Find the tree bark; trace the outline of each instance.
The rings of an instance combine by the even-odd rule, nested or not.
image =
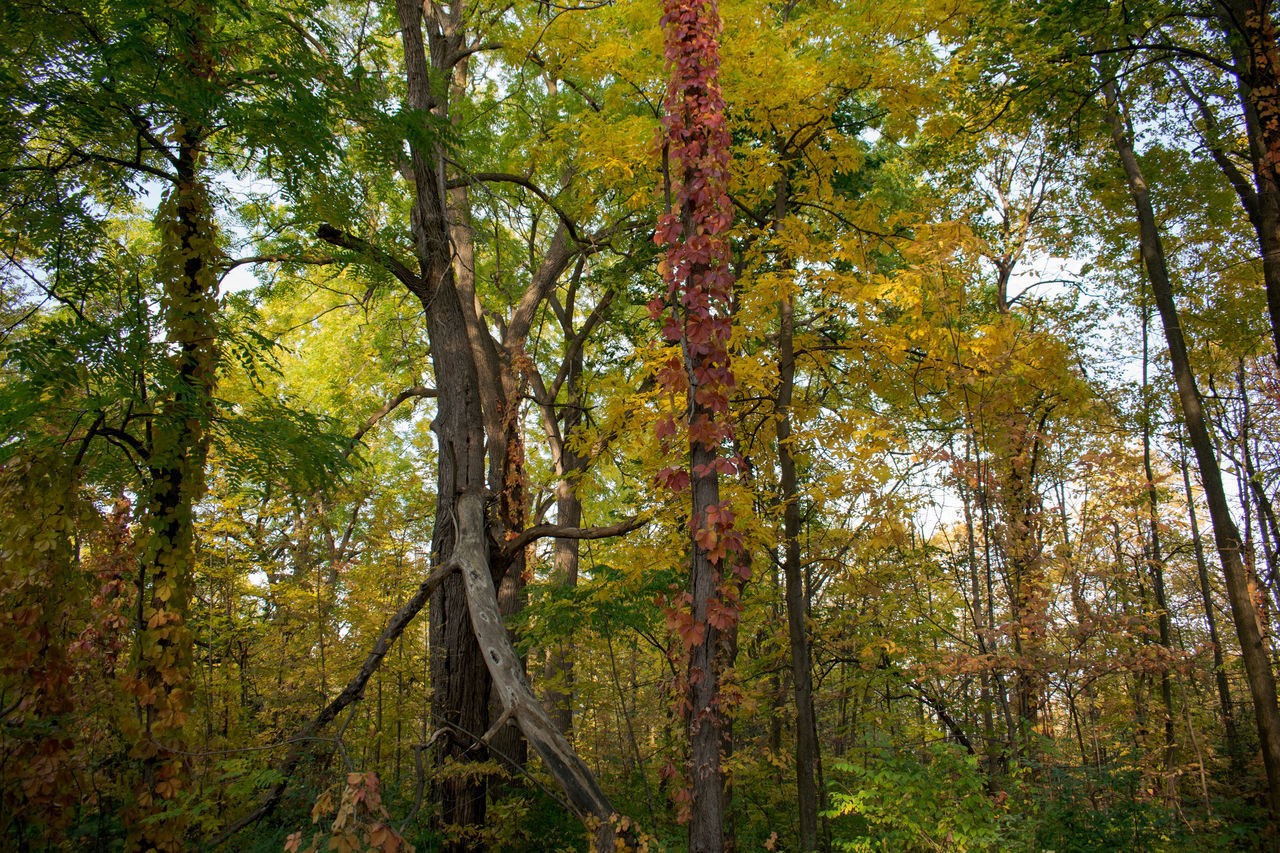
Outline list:
[[[457,538],[454,551],[465,585],[467,607],[484,660],[503,708],[503,714],[485,736],[485,740],[492,738],[500,727],[513,721],[559,783],[570,805],[581,818],[597,825],[594,832],[596,851],[612,851],[618,839],[628,840],[630,833],[619,827],[616,813],[590,771],[565,740],[529,687],[522,663],[512,646],[501,616],[490,570],[483,498],[479,491],[473,490],[459,495],[456,502]]]
[[[150,447],[144,521],[145,534],[138,586],[138,633],[133,659],[142,729],[131,751],[142,767],[136,806],[128,816],[127,850],[179,851],[186,845],[184,811],[172,807],[172,801],[189,782],[187,762],[182,756],[182,728],[190,707],[193,638],[186,625],[194,563],[194,506],[203,494],[217,363],[216,325],[217,281],[214,266],[216,246],[211,205],[205,191],[200,164],[206,129],[192,120],[175,127],[177,179],[161,209],[162,239],[160,263],[164,320],[169,342],[175,345],[172,378],[147,429]],[[195,17],[189,66],[192,74],[205,80],[210,72],[207,45],[210,24],[206,14]]]
[[[695,541],[692,545],[690,587],[693,625],[706,627],[702,640],[691,647],[687,672],[686,725],[690,747],[692,815],[688,827],[690,853],[719,853],[724,850],[724,776],[721,764],[721,712],[718,695],[720,680],[718,653],[721,645],[720,633],[708,618],[709,605],[719,600],[718,572],[707,551]],[[692,477],[693,526],[702,525],[708,508],[720,502],[718,476],[714,473]],[[718,455],[715,450],[695,441],[690,454],[690,470],[710,470]],[[711,414],[695,404],[693,417]]]
[[[460,562],[462,575],[446,579],[431,600],[432,709],[436,724],[472,735],[448,739],[442,761],[481,754],[500,726],[513,719],[561,785],[578,814],[598,824],[596,841],[601,850],[612,849],[620,830],[611,821],[615,813],[584,764],[576,756],[533,697],[502,620],[495,590],[509,561],[504,550],[493,551],[494,525],[509,521],[510,512],[486,515],[486,432],[496,439],[494,417],[505,427],[510,407],[498,406],[500,372],[485,350],[492,341],[479,323],[474,294],[458,287],[453,230],[450,221],[442,150],[411,141],[408,169],[415,190],[411,218],[419,273],[397,273],[425,310],[437,391],[437,415],[433,423],[438,445],[437,501],[433,539],[434,563]],[[434,93],[431,82],[444,74],[464,43],[464,19],[461,4],[447,8],[397,0],[411,109],[447,117],[446,92]],[[484,781],[471,775],[444,777],[436,788],[441,820],[465,827],[452,844],[454,851],[478,849],[474,831],[484,820],[485,790]],[[538,275],[508,324],[514,338],[521,341],[541,297],[556,275]],[[488,727],[490,681],[504,710],[498,726]],[[499,480],[506,492],[510,450],[498,454]],[[423,41],[423,15],[430,27],[428,44]],[[500,504],[512,495],[491,495]],[[486,419],[485,388],[491,400]]]
[[[574,442],[582,420],[581,402],[579,397],[583,365],[581,348],[567,354],[568,370],[565,385],[568,395],[560,431],[560,451],[556,460],[557,475],[556,500],[557,524],[567,527],[579,527],[582,520],[582,505],[577,493],[578,483],[586,468],[587,459],[577,451]],[[554,645],[547,669],[548,680],[554,686],[548,690],[547,700],[552,717],[560,731],[569,737],[573,727],[574,663],[572,638],[567,636]],[[553,583],[566,592],[575,589],[578,582],[580,540],[558,537],[553,544]],[[566,309],[566,336],[572,331],[572,303]]]
[[[1133,147],[1131,130],[1122,114],[1118,90],[1114,78],[1104,77],[1103,84],[1112,141],[1123,168],[1139,222],[1141,254],[1162,320],[1178,394],[1188,432],[1198,462],[1226,584],[1252,698],[1268,785],[1269,802],[1273,818],[1280,817],[1280,711],[1277,707],[1276,687],[1254,597],[1242,559],[1240,535],[1231,517],[1220,472],[1203,412],[1201,396],[1191,369],[1148,187]]]
[[[1164,562],[1159,526],[1159,499],[1152,462],[1151,439],[1153,411],[1150,387],[1148,383],[1148,338],[1150,310],[1143,305],[1143,357],[1142,380],[1143,410],[1142,419],[1143,461],[1146,480],[1148,539],[1146,566],[1151,575],[1156,605],[1159,643],[1166,653],[1166,658],[1161,664],[1160,672],[1162,701],[1164,708],[1164,764],[1166,796],[1172,803],[1176,792],[1175,768],[1177,759],[1177,750],[1170,666],[1172,647],[1170,621],[1164,578]]]

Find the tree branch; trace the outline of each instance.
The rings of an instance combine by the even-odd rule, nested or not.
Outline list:
[[[379,265],[390,272],[412,292],[424,301],[429,300],[431,295],[424,280],[391,254],[371,244],[367,241],[343,231],[326,223],[319,226],[317,233],[318,238],[331,244],[370,256]]]
[[[308,741],[347,707],[362,698],[367,683],[379,667],[387,652],[435,591],[452,572],[460,568],[460,564],[452,560],[433,569],[411,597],[390,619],[358,672],[341,693],[322,710],[294,739],[295,743],[279,768],[280,779],[256,809],[223,829],[208,845],[208,849],[225,849],[226,842],[247,826],[272,813],[279,804],[288,785],[291,775],[302,758]]]
[[[308,257],[283,254],[265,254],[232,259],[220,265],[223,277],[232,270],[240,266],[247,265],[273,262],[299,264],[322,265],[334,263],[336,259],[331,256]]]
[[[454,189],[486,182],[511,183],[527,189],[548,205],[559,218],[576,244],[592,243],[592,240],[584,240],[579,236],[576,225],[548,194],[526,177],[509,173],[483,172],[464,175],[450,180],[447,184],[447,189]]]
[[[141,162],[140,157],[133,161],[125,160],[107,155],[84,151],[74,146],[69,146],[68,152],[83,163],[97,162],[114,165],[150,175],[171,183],[177,183],[177,177],[161,169]]]
[[[611,525],[587,527],[570,527],[547,524],[535,526],[522,532],[505,544],[503,550],[504,556],[509,556],[537,539],[552,537],[566,539],[600,539],[618,536],[639,528],[648,523],[650,519],[643,516],[633,516],[627,520]]]
[[[435,397],[437,393],[435,389],[419,386],[415,386],[404,390],[388,400],[386,404],[373,414],[369,416],[348,442],[348,447],[343,452],[344,458],[349,456],[356,446],[368,431],[374,427],[380,420],[389,414],[402,403],[411,398],[420,398]]]

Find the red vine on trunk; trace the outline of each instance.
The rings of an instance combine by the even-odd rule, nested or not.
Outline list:
[[[665,57],[670,74],[663,123],[665,150],[670,166],[671,208],[660,219],[654,242],[667,248],[662,266],[666,292],[649,303],[652,318],[661,321],[664,340],[681,345],[681,354],[671,356],[658,371],[658,379],[671,395],[685,394],[689,468],[669,466],[657,474],[658,485],[674,491],[691,490],[690,536],[692,553],[689,591],[677,596],[667,615],[671,627],[681,638],[688,664],[683,706],[691,741],[691,788],[677,798],[690,806],[690,850],[722,849],[723,776],[719,764],[720,733],[725,730],[719,634],[736,626],[740,611],[738,591],[750,570],[739,556],[744,544],[728,502],[719,498],[719,474],[736,474],[737,461],[723,450],[733,435],[728,398],[735,385],[730,356],[732,272],[727,234],[733,219],[727,190],[730,140],[725,121],[725,103],[718,83],[720,18],[714,0],[664,0]],[[680,432],[674,416],[657,424],[656,435],[665,445]]]

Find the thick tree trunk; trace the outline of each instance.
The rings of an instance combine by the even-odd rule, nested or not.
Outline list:
[[[597,827],[596,842],[600,850],[612,850],[615,839],[629,837],[612,822],[614,811],[589,772],[535,700],[501,617],[496,588],[506,567],[491,554],[491,525],[510,521],[511,511],[487,516],[486,428],[498,417],[500,428],[487,430],[493,438],[506,438],[510,412],[496,396],[513,397],[495,381],[501,374],[485,348],[491,342],[474,315],[474,292],[461,293],[456,279],[454,239],[448,215],[442,153],[411,142],[409,171],[416,193],[410,215],[420,273],[396,272],[424,306],[437,386],[437,415],[433,423],[438,445],[438,487],[433,549],[436,564],[459,562],[462,574],[447,579],[431,599],[432,708],[435,725],[450,729],[444,760],[481,754],[500,727],[513,720],[563,788],[573,809]],[[463,43],[463,10],[397,0],[408,82],[408,105],[414,110],[447,113],[431,86]],[[436,788],[441,820],[465,826],[452,849],[478,849],[471,829],[484,820],[484,782],[469,774],[461,777],[445,775]],[[542,268],[508,326],[513,339],[522,342],[542,294],[556,276]],[[496,727],[487,727],[490,680],[504,712]],[[504,493],[509,485],[510,447],[497,456]],[[422,17],[431,15],[431,50],[423,40]],[[497,494],[498,504],[523,496]],[[555,243],[563,254],[563,236]],[[484,393],[491,399],[486,413]],[[437,67],[434,77],[428,59]]]
[[[436,763],[442,772],[435,785],[440,822],[446,826],[481,827],[485,821],[486,787],[484,779],[457,766],[486,759],[487,746],[478,739],[488,729],[490,683],[468,613],[468,594],[462,579],[454,575],[432,596],[429,608],[429,640],[431,648],[432,724],[449,728],[449,736],[441,739]],[[485,485],[484,434],[476,370],[470,356],[462,314],[449,273],[437,277],[438,284],[431,299],[424,300],[437,386],[437,415],[434,423],[439,453],[436,515],[433,536],[433,564],[450,562],[457,543],[456,501],[464,491],[483,492]],[[482,849],[464,834],[450,849],[458,851]]]
[[[631,833],[618,829],[616,813],[589,770],[565,740],[529,687],[522,663],[512,647],[501,617],[488,563],[488,551],[483,498],[477,490],[458,495],[456,506],[457,540],[453,556],[459,564],[465,585],[468,610],[482,654],[503,708],[503,714],[484,739],[492,738],[500,726],[514,722],[560,784],[570,805],[583,819],[596,824],[595,843],[597,851],[612,851],[620,838],[625,842]]]
[[[182,850],[186,845],[183,810],[170,808],[188,781],[186,760],[182,755],[182,730],[190,705],[192,665],[190,632],[186,625],[194,560],[194,504],[202,495],[217,358],[216,341],[217,281],[214,269],[215,241],[212,210],[200,176],[200,156],[204,130],[196,126],[179,126],[172,132],[177,141],[177,181],[161,211],[164,238],[161,249],[164,319],[169,341],[176,346],[171,385],[166,389],[148,430],[150,442],[149,481],[145,499],[144,548],[140,564],[137,638],[134,665],[142,729],[132,751],[142,770],[135,813],[129,814],[127,850]],[[193,33],[192,73],[207,74],[208,57],[203,53],[208,31]]]
[[[1280,816],[1280,710],[1277,705],[1275,681],[1248,576],[1240,554],[1241,537],[1231,517],[1220,472],[1202,408],[1201,398],[1189,360],[1147,185],[1133,147],[1131,133],[1122,114],[1115,79],[1103,79],[1112,140],[1125,173],[1139,223],[1141,252],[1165,331],[1174,377],[1191,444],[1196,454],[1213,527],[1254,706],[1255,715],[1268,783],[1269,802],[1273,816]]]

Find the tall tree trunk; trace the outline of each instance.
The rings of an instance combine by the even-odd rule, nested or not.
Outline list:
[[[484,423],[479,376],[456,282],[453,243],[444,190],[442,153],[413,145],[410,167],[416,193],[411,216],[420,283],[415,291],[425,311],[437,392],[437,414],[433,424],[438,448],[437,495],[432,543],[432,563],[438,565],[451,561],[458,534],[457,502],[463,493],[483,493],[486,484]],[[486,745],[478,739],[488,730],[490,681],[468,612],[464,579],[453,573],[431,597],[429,605],[429,625],[432,726],[447,728],[449,734],[438,741],[435,795],[438,819],[444,827],[458,827],[448,845],[451,853],[478,849],[474,834],[485,820],[486,788],[484,777],[466,770],[466,764],[487,758]],[[409,0],[396,0],[405,55],[409,108],[425,113],[434,109],[447,118],[447,92],[434,90],[427,56],[438,63],[460,36],[460,9],[449,13],[432,5],[424,8],[429,16],[430,54],[420,25],[424,7]]]
[[[582,505],[577,491],[581,476],[586,471],[587,459],[577,451],[577,435],[582,423],[581,385],[583,366],[582,351],[579,347],[567,354],[568,368],[565,384],[568,399],[563,411],[557,466],[556,502],[557,522],[560,526],[577,527],[582,523]],[[574,660],[572,636],[559,639],[551,650],[547,668],[547,679],[553,685],[548,691],[547,699],[552,719],[563,734],[571,735],[573,724]],[[553,583],[566,592],[577,587],[579,566],[579,539],[555,538],[553,546]],[[566,341],[573,339],[572,319],[573,305],[571,301],[566,308]]]
[[[1188,508],[1191,533],[1196,561],[1198,581],[1212,648],[1215,680],[1224,729],[1225,738],[1235,770],[1242,770],[1243,758],[1237,733],[1232,699],[1226,673],[1222,646],[1217,627],[1217,614],[1213,599],[1196,510],[1196,500],[1192,487],[1185,450],[1179,435],[1182,473]]]
[[[688,432],[688,475],[691,494],[688,611],[680,613],[682,641],[688,653],[685,718],[690,747],[690,815],[688,831],[689,853],[721,853],[725,848],[725,787],[721,751],[728,736],[721,694],[723,630],[737,620],[740,609],[729,573],[740,573],[741,534],[733,530],[733,512],[720,501],[720,472],[734,469],[719,451],[732,432],[728,412],[733,378],[729,354],[733,273],[725,234],[733,218],[727,190],[730,141],[718,77],[720,20],[716,6],[703,0],[664,0],[662,22],[670,76],[664,103],[665,150],[674,164],[675,199],[659,224],[657,242],[668,245],[664,274],[667,296],[651,303],[656,317],[669,313],[662,334],[671,343],[679,342],[683,358],[673,358],[664,372],[671,390],[685,391]],[[684,477],[668,470],[668,482],[683,483]],[[675,432],[674,420],[663,423],[664,434]]]
[[[482,754],[499,727],[512,719],[560,784],[576,813],[596,826],[595,841],[600,850],[613,849],[615,840],[630,837],[612,821],[615,812],[588,769],[556,729],[529,688],[522,663],[503,624],[496,593],[507,561],[493,559],[491,526],[508,522],[510,513],[487,516],[486,425],[494,438],[493,418],[511,410],[491,404],[487,421],[483,395],[495,396],[498,387],[482,386],[482,369],[490,378],[496,375],[476,322],[473,291],[466,305],[456,279],[454,241],[448,214],[442,149],[411,141],[408,171],[415,189],[411,219],[418,274],[390,262],[393,271],[424,306],[437,386],[437,414],[433,424],[438,446],[437,502],[433,535],[433,562],[456,567],[431,598],[430,625],[433,724],[450,730],[440,762]],[[465,42],[463,8],[396,0],[408,83],[407,106],[422,113],[434,110],[447,119],[446,92],[433,90],[433,80],[446,79]],[[443,774],[436,791],[441,821],[464,827],[451,849],[477,849],[474,829],[484,821],[484,780],[470,773],[461,776]],[[509,323],[514,340],[522,341],[541,296],[532,287]],[[496,728],[487,728],[491,678],[504,710]],[[510,448],[499,455],[503,473],[498,479],[506,490]],[[423,16],[429,25],[430,43],[423,43]],[[544,289],[556,277],[548,274],[537,279]]]
[[[1166,659],[1162,661],[1160,671],[1162,703],[1164,707],[1164,732],[1165,750],[1163,759],[1167,799],[1172,803],[1177,789],[1174,774],[1177,758],[1177,751],[1170,665],[1172,657],[1170,622],[1164,579],[1164,565],[1159,526],[1159,499],[1152,462],[1151,439],[1153,414],[1152,394],[1148,381],[1148,349],[1150,317],[1150,310],[1143,305],[1143,342],[1142,393],[1143,401],[1142,428],[1144,473],[1146,480],[1148,539],[1146,569],[1150,572],[1157,611],[1158,641],[1166,653]]]
[[[1277,706],[1275,681],[1248,576],[1240,554],[1241,538],[1230,514],[1221,475],[1204,415],[1201,397],[1190,364],[1147,185],[1133,147],[1131,131],[1123,115],[1115,79],[1104,77],[1103,83],[1112,140],[1124,170],[1139,222],[1141,254],[1163,323],[1171,364],[1190,440],[1196,454],[1207,501],[1252,697],[1268,784],[1269,801],[1273,817],[1280,817],[1280,710]]]
[[[995,581],[992,554],[993,541],[989,486],[990,470],[985,460],[979,457],[980,468],[979,473],[978,506],[981,512],[981,526],[984,544],[983,563],[983,577],[986,602],[986,626],[989,639],[989,653],[994,655],[999,653],[999,645],[996,640]],[[1007,756],[1017,753],[1020,741],[1006,682],[1002,673],[997,671],[992,673],[996,696],[1006,726],[1006,746],[1002,760],[1007,765]]]
[[[705,626],[700,640],[690,650],[687,675],[686,724],[690,746],[692,815],[689,824],[689,850],[693,853],[719,853],[724,850],[724,777],[721,760],[723,718],[719,705],[721,632],[709,621],[709,609],[719,601],[718,571],[707,550],[695,541],[692,548],[690,587],[693,626]],[[720,504],[718,475],[712,474],[693,478],[692,498],[694,526],[704,523],[709,508]],[[690,468],[707,470],[719,456],[714,450],[696,442],[690,453]],[[694,417],[708,413],[694,408]]]
[[[1040,722],[1046,684],[1043,645],[1048,600],[1040,537],[1040,500],[1035,484],[1041,444],[1040,438],[1047,415],[1036,421],[1033,408],[1023,415],[1019,412],[1006,437],[1012,441],[1006,452],[1007,469],[999,492],[1004,516],[1003,543],[1009,580],[1013,645],[1018,660],[1015,675],[1015,702],[1020,730],[1018,734],[1023,754],[1030,755],[1034,750],[1036,730]]]
[[[217,302],[216,247],[212,210],[203,181],[201,160],[207,129],[193,116],[170,131],[176,143],[176,181],[159,210],[162,237],[159,267],[163,287],[162,308],[169,342],[175,346],[168,386],[147,429],[150,451],[138,593],[138,635],[133,657],[141,728],[131,752],[142,768],[136,806],[128,817],[127,850],[181,851],[187,844],[184,811],[172,802],[190,782],[181,733],[190,707],[192,667],[192,634],[186,625],[194,563],[194,505],[205,492],[204,472],[217,364],[216,325]],[[208,44],[212,26],[207,8],[196,5],[193,10],[186,63],[191,77],[206,81],[213,72]]]
[[[780,324],[779,339],[779,386],[775,419],[778,447],[781,495],[783,503],[783,567],[792,677],[796,706],[796,778],[800,827],[799,850],[805,853],[818,849],[818,796],[815,773],[818,746],[814,707],[810,652],[805,622],[807,607],[799,538],[801,525],[798,482],[794,454],[791,419],[791,407],[795,374],[793,301],[788,293],[779,303]]]
[[[968,482],[969,472],[975,467],[972,458],[972,431],[966,431],[964,468],[960,477],[960,489],[966,536],[966,558],[969,570],[970,613],[979,654],[987,655],[992,653],[988,643],[980,568],[977,554],[973,499],[973,489]],[[992,675],[989,667],[983,667],[980,676],[979,701],[984,740],[983,759],[983,769],[988,778],[988,785],[994,794],[996,787],[1000,761],[1000,748],[996,737],[992,701]]]
[[[797,805],[799,816],[799,850],[803,853],[818,850],[818,816],[819,806],[816,773],[818,750],[812,679],[812,668],[806,621],[808,602],[800,544],[801,524],[800,500],[792,424],[792,404],[796,374],[794,298],[789,291],[782,294],[778,303],[779,319],[778,385],[774,418],[779,462],[779,483],[783,514],[782,562],[795,707]],[[772,227],[776,235],[781,231],[789,203],[791,166],[788,162],[776,184]],[[790,264],[784,262],[784,269],[791,273]]]

